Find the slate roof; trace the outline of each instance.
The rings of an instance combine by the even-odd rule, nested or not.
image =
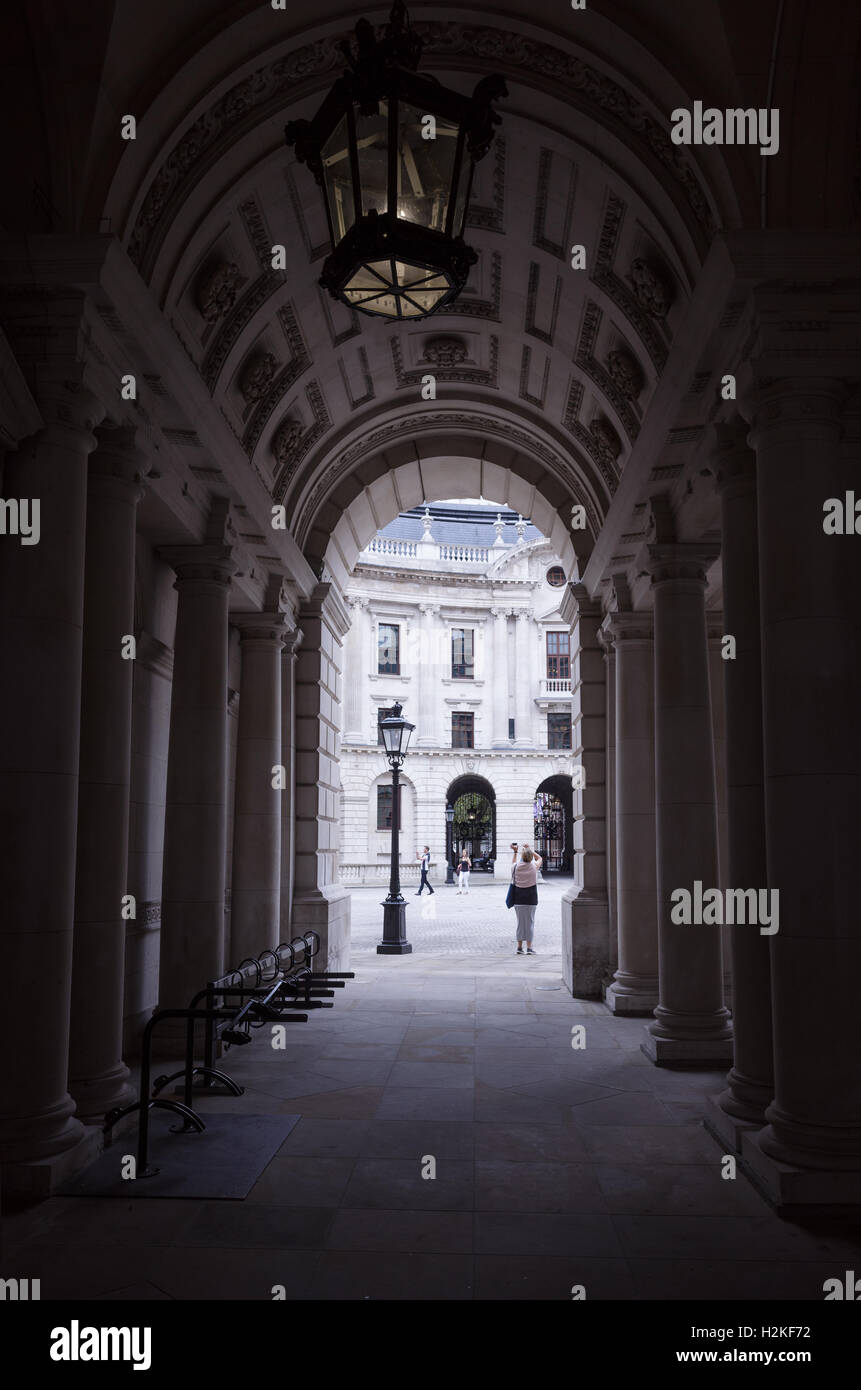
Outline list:
[[[501,536],[506,545],[513,546],[518,540],[516,525],[518,513],[489,504],[485,506],[466,506],[453,503],[436,503],[429,506],[433,540],[442,543],[487,546],[492,546],[496,536],[493,523],[500,512],[505,525]],[[423,535],[424,505],[403,513],[381,531],[380,535],[387,538],[419,541]],[[543,534],[529,522],[524,533],[525,541],[543,540]]]

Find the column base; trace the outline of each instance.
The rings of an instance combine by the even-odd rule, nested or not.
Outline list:
[[[69,1078],[70,1093],[76,1104],[76,1117],[85,1125],[98,1125],[102,1123],[106,1114],[115,1108],[121,1108],[133,1101],[137,1093],[131,1085],[129,1069],[121,1062],[107,1074],[88,1079]]]
[[[600,999],[603,982],[607,974],[608,964],[609,903],[607,899],[590,898],[582,893],[576,898],[562,897],[562,939],[563,979],[566,987],[573,997]]]
[[[640,1048],[644,1055],[657,1066],[702,1066],[731,1064],[733,1056],[733,1037],[712,1039],[667,1038],[656,1036],[648,1025]]]
[[[315,969],[339,972],[350,969],[350,891],[341,885],[328,885],[322,888],[294,893],[291,929],[293,936],[301,936],[305,931],[314,930],[320,935],[320,954],[315,960]]]
[[[4,1163],[0,1172],[0,1182],[4,1199],[10,1197],[32,1201],[44,1200],[53,1195],[59,1187],[98,1158],[104,1148],[104,1134],[99,1126],[86,1126],[81,1138],[75,1146],[55,1155],[30,1162],[22,1161]]]
[[[861,1169],[841,1170],[834,1168],[802,1168],[782,1162],[768,1154],[762,1147],[763,1134],[768,1137],[770,1126],[763,1130],[744,1133],[742,1137],[741,1160],[745,1172],[768,1200],[776,1207],[797,1206],[831,1207],[861,1205]]]
[[[642,987],[622,984],[614,979],[603,991],[604,1003],[615,1016],[645,1016],[652,1017],[659,1001],[657,980],[652,987],[650,982],[644,982]]]
[[[761,1126],[752,1121],[745,1120],[726,1111],[721,1102],[730,1093],[726,1091],[718,1095],[711,1095],[706,1098],[707,1109],[704,1118],[704,1128],[715,1138],[725,1151],[731,1151],[735,1154],[742,1154],[742,1136],[747,1132],[756,1132]]]

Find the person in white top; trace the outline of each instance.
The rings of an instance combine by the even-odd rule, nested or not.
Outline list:
[[[429,882],[428,875],[430,859],[429,847],[426,845],[420,857],[417,851],[416,857],[421,859],[421,869],[420,886],[416,895],[419,897],[426,886],[432,896],[435,892]]]

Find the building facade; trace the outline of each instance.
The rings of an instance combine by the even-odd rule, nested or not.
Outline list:
[[[481,872],[507,874],[509,842],[535,841],[550,872],[573,872],[573,786],[579,782],[572,715],[570,631],[558,608],[568,577],[549,540],[515,512],[488,504],[454,504],[412,509],[381,530],[360,555],[344,595],[352,617],[344,654],[344,722],[341,752],[342,808],[341,882],[351,884],[384,881],[390,871],[392,803],[391,774],[383,757],[379,722],[397,701],[415,729],[403,774],[400,811],[402,868],[406,882],[417,873],[415,851],[430,845],[433,878],[444,875],[446,862],[465,850]]]

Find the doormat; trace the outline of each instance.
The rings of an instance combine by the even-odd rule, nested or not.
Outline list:
[[[92,1197],[158,1197],[239,1200],[245,1198],[297,1123],[300,1115],[205,1114],[205,1131],[171,1134],[169,1125],[181,1122],[180,1117],[163,1111],[153,1111],[150,1120],[148,1165],[160,1171],[152,1176],[133,1179],[121,1176],[124,1166],[128,1169],[128,1157],[136,1154],[137,1132],[125,1134],[101,1154],[97,1161],[58,1190],[61,1195]]]

